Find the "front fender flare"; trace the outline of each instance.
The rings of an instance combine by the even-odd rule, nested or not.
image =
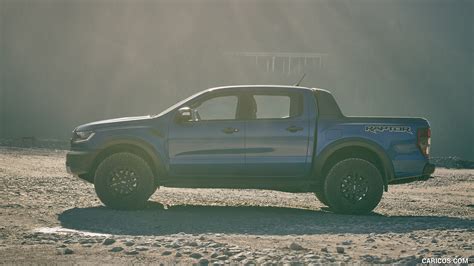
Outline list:
[[[128,137],[124,137],[122,138],[116,138],[108,141],[99,147],[100,152],[95,159],[99,158],[101,153],[106,150],[115,146],[126,145],[133,146],[138,148],[144,151],[150,158],[152,163],[153,171],[160,176],[166,175],[166,170],[164,167],[164,163],[162,155],[152,146],[144,140],[138,138]]]

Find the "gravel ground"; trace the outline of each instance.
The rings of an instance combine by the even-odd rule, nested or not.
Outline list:
[[[95,195],[93,186],[66,174],[64,165],[65,151],[59,150],[10,148],[0,147],[0,263],[49,263],[114,264],[118,263],[211,264],[326,263],[332,262],[365,263],[420,263],[422,258],[441,258],[470,257],[474,262],[474,170],[454,169],[439,169],[434,173],[435,178],[422,182],[391,186],[378,207],[371,215],[358,216],[333,214],[317,201],[314,195],[307,193],[297,194],[260,190],[190,189],[161,188],[152,197],[147,209],[138,211],[116,211],[103,207]]]

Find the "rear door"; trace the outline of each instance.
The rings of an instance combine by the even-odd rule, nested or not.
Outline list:
[[[248,92],[245,99],[247,108],[246,121],[245,157],[246,167],[246,174],[250,176],[302,176],[306,174],[307,170],[308,142],[309,144],[309,121],[305,113],[303,93],[293,89],[269,88],[266,88]]]

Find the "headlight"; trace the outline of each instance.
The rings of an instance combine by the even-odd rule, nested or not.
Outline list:
[[[73,136],[71,141],[74,143],[82,142],[90,140],[94,135],[95,133],[91,131],[80,131],[76,132],[73,132]]]

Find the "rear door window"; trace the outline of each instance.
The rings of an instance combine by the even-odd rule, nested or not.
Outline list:
[[[252,102],[250,105],[253,109],[250,116],[251,119],[285,119],[300,116],[302,112],[303,108],[302,104],[303,104],[301,95],[297,93],[292,94],[256,94],[251,97],[250,101]]]

